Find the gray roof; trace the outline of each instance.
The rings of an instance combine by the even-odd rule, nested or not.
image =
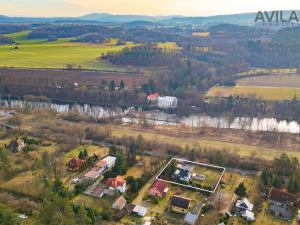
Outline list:
[[[196,222],[198,217],[199,216],[190,212],[188,212],[185,216],[184,221],[189,224],[194,225]]]

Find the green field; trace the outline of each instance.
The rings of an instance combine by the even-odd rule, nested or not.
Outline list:
[[[216,169],[208,167],[197,165],[193,165],[195,166],[193,172],[194,173],[196,173],[200,175],[205,175],[206,177],[207,178],[203,181],[198,180],[196,179],[192,179],[193,182],[204,186],[208,186],[212,188],[213,190],[216,185],[222,173],[222,170],[220,169]]]
[[[239,96],[247,98],[248,97],[253,97],[260,98],[260,99],[273,101],[278,100],[292,100],[295,95],[299,97],[300,95],[300,88],[284,87],[272,87],[242,86],[228,87],[220,86],[216,86],[218,87],[213,87],[207,92],[207,96],[210,97],[227,97],[231,95],[234,96]]]
[[[66,68],[66,65],[73,65],[74,68],[90,69],[95,70],[105,70],[124,71],[127,69],[113,66],[105,62],[100,59],[101,55],[105,55],[109,52],[119,51],[126,47],[133,46],[132,42],[122,46],[115,46],[111,42],[99,44],[80,43],[68,42],[73,38],[63,38],[53,42],[49,42],[45,39],[38,39],[28,40],[27,37],[30,31],[24,31],[7,35],[20,44],[16,50],[14,45],[0,45],[0,52],[1,58],[0,67],[14,67],[37,68]]]

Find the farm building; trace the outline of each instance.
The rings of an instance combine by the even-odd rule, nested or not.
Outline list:
[[[148,195],[152,196],[156,196],[161,198],[165,196],[168,191],[167,184],[165,181],[157,180],[152,184],[152,185],[148,191]]]
[[[177,107],[177,103],[178,101],[176,97],[170,96],[166,96],[162,97],[158,97],[158,107],[161,108],[166,109],[171,108],[175,108]]]
[[[170,206],[172,211],[175,212],[183,214],[186,214],[188,212],[191,200],[190,199],[175,195],[173,195],[170,199]]]

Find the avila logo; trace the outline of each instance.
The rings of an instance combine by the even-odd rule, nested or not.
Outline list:
[[[265,12],[259,11],[256,16],[255,21],[255,22],[270,23],[291,23],[291,24],[295,23],[299,23],[300,15],[298,15],[296,11],[270,11],[272,12],[264,11]]]

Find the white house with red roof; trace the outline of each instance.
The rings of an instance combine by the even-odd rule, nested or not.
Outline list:
[[[122,176],[118,176],[115,178],[110,178],[107,180],[107,184],[109,187],[109,189],[113,190],[117,190],[122,193],[124,193],[126,190],[126,181]]]
[[[147,97],[148,102],[150,102],[157,101],[160,96],[161,95],[157,92],[148,96]]]
[[[148,195],[152,196],[156,196],[161,198],[165,196],[168,191],[167,184],[165,181],[157,180],[152,184],[152,185],[148,191]]]

